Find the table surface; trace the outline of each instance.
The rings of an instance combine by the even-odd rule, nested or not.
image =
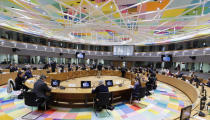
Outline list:
[[[71,79],[64,81],[63,80],[60,84],[60,86],[67,87],[64,89],[56,88],[52,88],[52,93],[63,93],[80,94],[87,94],[91,93],[91,92],[93,88],[84,88],[80,88],[81,81],[91,81],[91,86],[93,87],[94,85],[97,86],[98,84],[97,80],[113,80],[114,86],[110,87],[109,86],[109,91],[111,92],[127,90],[132,88],[131,83],[132,82],[128,79],[116,76],[103,76],[100,78],[95,77],[97,76],[86,76],[88,77],[83,77],[79,78]],[[25,85],[30,88],[33,88],[34,83],[35,83],[38,78],[34,77],[29,79],[25,82]],[[120,86],[119,88],[119,84],[122,84],[121,88]],[[50,86],[50,85],[48,82],[47,84]]]

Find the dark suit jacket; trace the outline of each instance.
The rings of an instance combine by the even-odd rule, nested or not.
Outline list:
[[[18,70],[18,68],[13,66],[10,67],[10,72],[14,72]]]
[[[43,82],[45,81],[43,81],[39,79],[40,80],[38,80],[35,82],[33,92],[38,96],[36,97],[45,98],[46,100],[47,97],[46,92],[50,92],[51,90],[47,85],[47,84]]]
[[[210,87],[210,82],[209,83],[208,81],[207,86]]]
[[[28,69],[25,73],[26,78],[28,79],[33,77],[32,72],[29,70]]]
[[[16,77],[15,82],[15,89],[18,90],[22,89],[23,88],[23,84],[25,81],[26,80],[22,77]]]
[[[100,72],[102,69],[102,65],[100,63],[97,67],[97,68]]]
[[[142,87],[141,84],[142,83],[136,82],[134,85],[134,89],[133,87],[134,92],[138,92],[141,87]]]
[[[104,85],[101,85],[95,88],[97,89],[93,90],[92,91],[93,94],[103,92],[109,92],[109,91],[108,87]]]

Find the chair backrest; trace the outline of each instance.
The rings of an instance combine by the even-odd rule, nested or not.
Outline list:
[[[139,98],[143,98],[145,95],[146,91],[146,87],[137,86],[137,88],[133,91],[132,95],[133,93],[133,97]]]
[[[8,80],[7,89],[7,93],[11,93],[13,90],[17,90],[15,88],[15,82],[11,79]]]
[[[96,96],[96,100],[98,100],[97,103],[102,106],[108,106],[110,104],[111,98],[111,93],[107,92],[99,92],[101,93],[97,93]]]
[[[31,92],[25,92],[24,95],[24,99],[25,105],[32,106],[37,106],[38,104],[38,99],[35,93],[30,91]]]
[[[146,87],[143,87],[138,90],[140,90],[139,93],[140,91],[139,97],[141,98],[145,97],[146,89]]]

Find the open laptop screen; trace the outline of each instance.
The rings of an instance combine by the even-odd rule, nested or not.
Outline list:
[[[106,80],[105,82],[106,86],[110,87],[113,86],[113,80]]]
[[[91,88],[91,81],[81,81],[81,88]]]
[[[54,87],[59,87],[60,85],[60,80],[51,80],[51,86]]]

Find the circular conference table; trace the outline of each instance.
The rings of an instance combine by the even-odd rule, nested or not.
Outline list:
[[[46,81],[49,87],[52,79],[59,80],[61,81],[60,86],[62,86],[66,88],[64,89],[56,88],[52,88],[51,94],[53,99],[53,104],[57,106],[72,106],[70,107],[79,106],[88,106],[92,105],[94,96],[95,95],[91,93],[92,91],[92,87],[98,85],[98,80],[113,80],[113,84],[115,84],[111,87],[109,87],[109,92],[111,92],[113,97],[113,102],[116,102],[124,100],[129,100],[131,92],[131,87],[134,83],[135,78],[135,74],[128,72],[126,74],[125,78],[121,78],[121,71],[105,70],[102,71],[102,75],[101,79],[96,77],[97,72],[96,70],[92,70],[86,71],[87,70],[83,71],[73,71],[62,73],[51,73],[47,74],[47,79]],[[35,77],[28,79],[25,83],[26,86],[32,89],[34,84],[38,78],[39,77]],[[91,88],[81,88],[81,81],[91,81]]]
[[[95,95],[91,93],[92,89],[93,88],[80,88],[80,81],[92,81],[93,85],[97,85],[96,80],[95,80],[90,77],[96,76],[97,72],[96,70],[90,70],[86,71],[73,71],[62,73],[50,73],[46,74],[47,78],[47,84],[51,83],[51,79],[54,79],[62,81],[60,85],[66,87],[65,89],[55,88],[53,88],[51,94],[53,98],[54,102],[54,105],[58,106],[67,107],[67,106],[74,107],[88,106],[92,105],[94,96]],[[129,100],[131,92],[131,85],[134,85],[135,78],[136,74],[129,72],[126,73],[125,78],[121,78],[121,72],[119,71],[107,70],[102,70],[102,79],[106,76],[107,76],[111,77],[106,79],[113,80],[114,84],[114,86],[113,87],[109,87],[109,91],[112,93],[113,97],[113,102],[116,102],[125,100]],[[174,87],[178,89],[184,93],[191,101],[193,105],[193,109],[197,107],[199,104],[199,92],[195,87],[188,83],[182,80],[172,77],[167,76],[165,75],[157,74],[157,77],[158,81],[165,83]],[[33,86],[34,82],[39,78],[34,77],[26,81],[25,83],[29,88],[33,88]],[[120,87],[115,83],[120,83],[125,83]],[[146,83],[142,83],[143,87]]]

